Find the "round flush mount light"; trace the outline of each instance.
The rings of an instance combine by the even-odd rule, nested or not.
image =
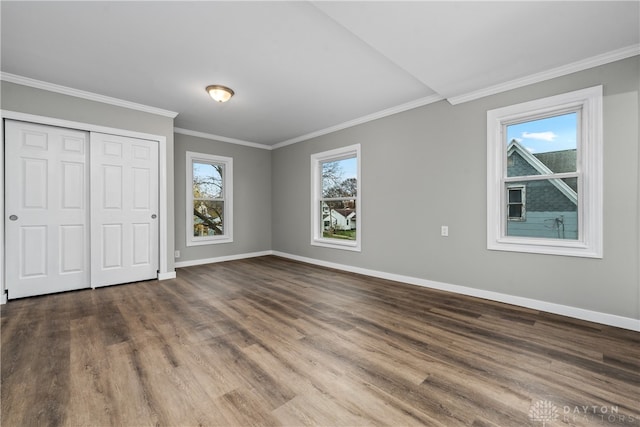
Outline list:
[[[211,98],[218,102],[225,102],[229,100],[234,95],[234,91],[226,86],[218,85],[211,85],[206,87],[206,91],[210,94]]]

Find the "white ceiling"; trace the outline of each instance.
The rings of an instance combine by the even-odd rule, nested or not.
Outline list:
[[[437,2],[429,1],[302,2],[298,1],[222,2],[218,1],[178,2],[155,1],[135,2],[17,2],[1,1],[1,68],[4,78],[20,76],[176,112],[175,127],[263,145],[282,145],[352,124],[442,99],[457,103],[541,79],[640,54],[640,1]],[[232,87],[237,94],[226,104],[217,104],[210,99],[204,88],[213,83]]]

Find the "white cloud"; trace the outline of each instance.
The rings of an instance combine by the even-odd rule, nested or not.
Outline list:
[[[553,142],[558,136],[558,135],[551,131],[546,131],[548,132],[533,132],[535,133],[524,132],[522,133],[522,137],[528,139],[532,139],[541,140],[549,142]]]

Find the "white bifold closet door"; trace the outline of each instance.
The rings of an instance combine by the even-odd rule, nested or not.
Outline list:
[[[158,263],[158,146],[157,142],[90,133],[76,130],[7,120],[5,124],[5,236],[6,285],[9,299],[156,278]]]

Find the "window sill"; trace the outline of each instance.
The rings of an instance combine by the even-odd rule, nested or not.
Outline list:
[[[593,251],[593,248],[581,241],[574,241],[547,239],[533,239],[511,238],[504,237],[489,243],[487,249],[491,250],[553,255],[592,258],[603,258],[602,252]]]
[[[347,242],[337,242],[333,240],[325,239],[314,239],[311,241],[311,245],[336,249],[352,251],[361,252],[360,243],[351,241]]]
[[[187,247],[192,246],[196,246],[209,245],[218,244],[229,243],[233,242],[233,238],[226,236],[221,236],[217,238],[211,238],[199,240],[189,240],[185,243]]]

